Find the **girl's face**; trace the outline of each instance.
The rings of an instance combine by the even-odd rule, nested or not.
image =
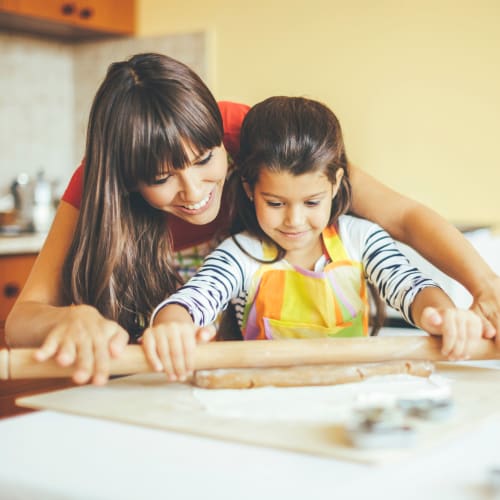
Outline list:
[[[193,224],[200,225],[206,224],[214,220],[218,213],[220,208],[222,192],[227,172],[227,156],[223,145],[203,153],[199,158],[192,153],[190,157],[190,165],[183,170],[172,170],[157,178],[154,184],[139,183],[138,190],[145,200],[152,206],[158,209],[172,214]]]
[[[306,173],[298,176],[294,176],[286,172],[272,172],[266,168],[262,168],[252,193],[247,185],[245,186],[248,196],[253,198],[257,219],[262,230],[274,241],[286,251],[286,258],[294,263],[312,259],[317,260],[322,252],[321,233],[329,223],[332,202],[343,174],[342,168],[338,170],[337,183],[333,185],[322,171]]]

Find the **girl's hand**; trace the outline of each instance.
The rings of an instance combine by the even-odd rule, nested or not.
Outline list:
[[[194,370],[194,356],[196,344],[210,341],[215,335],[215,327],[209,326],[200,328],[189,322],[172,321],[159,323],[145,330],[141,340],[147,360],[155,371],[164,371],[170,381],[185,381],[187,376],[191,376]]]
[[[474,343],[482,337],[483,325],[480,317],[472,311],[453,308],[441,308],[427,307],[422,311],[421,323],[421,327],[431,334],[442,335],[443,339],[442,348],[442,354],[448,357],[452,361],[469,359]]]
[[[500,349],[500,276],[494,275],[488,280],[484,280],[482,288],[473,296],[473,303],[471,307],[472,311],[479,315],[483,322],[483,336],[486,338],[492,338],[496,336],[496,344]]]
[[[109,377],[109,357],[118,357],[128,343],[129,335],[119,324],[102,316],[98,310],[91,306],[86,305],[68,306],[65,317],[56,327],[52,329],[41,346],[35,353],[35,360],[42,362],[51,358],[55,359],[58,364],[64,367],[74,365],[73,381],[78,384],[87,383],[92,377],[92,382],[96,385],[102,385],[106,383]]]

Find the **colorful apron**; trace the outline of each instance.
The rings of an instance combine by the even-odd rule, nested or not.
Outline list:
[[[325,229],[322,234],[325,252],[331,261],[327,264],[322,272],[311,271],[292,265],[284,260],[268,264],[263,264],[255,274],[250,288],[242,324],[243,336],[245,340],[333,337],[350,337],[368,335],[368,309],[367,288],[361,263],[352,261],[347,254],[335,228],[332,226]],[[276,250],[264,244],[264,259],[271,260]]]

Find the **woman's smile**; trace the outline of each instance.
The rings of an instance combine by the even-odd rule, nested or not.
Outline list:
[[[214,194],[215,188],[210,191],[210,192],[206,197],[195,203],[186,204],[181,204],[180,207],[183,211],[184,210],[190,214],[196,214],[201,213],[210,206],[210,202],[214,199]]]

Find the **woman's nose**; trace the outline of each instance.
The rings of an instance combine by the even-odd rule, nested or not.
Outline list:
[[[200,201],[198,199],[202,193],[202,184],[201,180],[194,170],[195,169],[187,168],[180,172],[179,175],[181,191],[181,195],[185,201],[194,202]]]

